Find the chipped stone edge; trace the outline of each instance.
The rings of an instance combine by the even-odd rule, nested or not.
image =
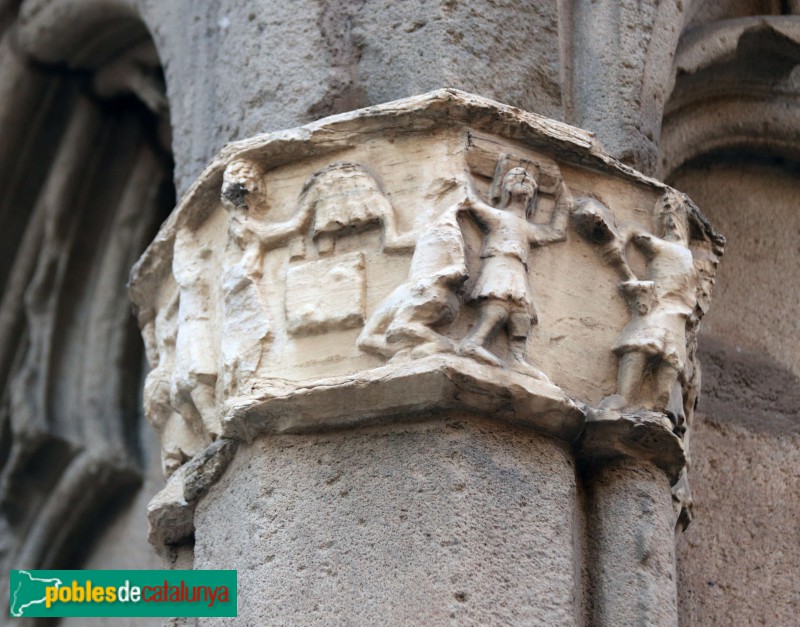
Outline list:
[[[390,364],[354,375],[345,375],[300,382],[272,380],[252,396],[231,406],[223,420],[223,436],[179,469],[148,505],[149,541],[163,555],[168,547],[192,542],[194,531],[194,514],[198,502],[222,476],[235,455],[240,442],[250,442],[265,434],[298,434],[385,424],[430,421],[456,412],[529,429],[571,444],[579,462],[587,466],[623,458],[647,461],[664,471],[672,485],[676,483],[686,462],[683,442],[674,432],[669,417],[653,411],[621,412],[595,409],[569,397],[558,386],[453,355],[438,355],[416,360]],[[414,398],[409,398],[408,389],[414,389]]]
[[[572,443],[583,429],[584,412],[580,404],[569,397],[557,386],[517,373],[478,363],[463,357],[452,355],[435,355],[420,359],[386,365],[352,375],[329,377],[303,382],[271,380],[249,397],[235,402],[223,418],[223,435],[250,442],[261,434],[303,433],[401,421],[427,420],[443,413],[457,412],[521,426]]]
[[[194,535],[194,513],[198,502],[222,476],[234,457],[239,445],[238,441],[222,436],[182,466],[168,479],[167,484],[147,505],[147,516],[149,525],[148,540],[160,554],[164,554],[165,548],[190,542]]]
[[[671,486],[676,483],[686,463],[686,451],[682,440],[674,431],[673,425],[666,415],[653,411],[624,412],[587,408],[585,427],[576,446],[577,455],[582,462],[589,464],[623,458],[629,458],[649,462],[664,471],[668,476]]]

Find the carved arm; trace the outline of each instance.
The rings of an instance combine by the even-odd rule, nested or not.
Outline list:
[[[265,225],[258,222],[252,222],[246,227],[257,236],[263,247],[268,248],[280,245],[284,243],[294,235],[299,233],[308,226],[312,214],[312,210],[315,204],[314,200],[306,198],[292,217],[284,222],[274,223]]]
[[[496,209],[488,205],[481,200],[470,195],[467,199],[465,199],[459,208],[459,211],[466,211],[473,217],[478,224],[480,228],[486,231],[495,220]]]
[[[549,224],[545,225],[527,224],[527,230],[528,238],[532,244],[540,246],[558,242],[565,241],[567,236],[567,227],[570,213],[573,206],[573,198],[565,183],[562,180],[555,195],[555,206],[551,220]]]
[[[658,251],[658,239],[651,234],[644,231],[636,230],[630,234],[630,241],[649,259],[653,258]]]

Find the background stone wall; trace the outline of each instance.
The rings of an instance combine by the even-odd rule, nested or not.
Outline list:
[[[741,155],[718,155],[713,159],[685,166],[673,176],[670,182],[691,195],[728,239],[728,254],[718,276],[714,306],[706,321],[702,345],[704,389],[692,442],[693,467],[692,472],[696,519],[678,542],[679,585],[682,615],[686,624],[703,624],[713,620],[721,624],[792,624],[800,607],[800,587],[796,566],[800,557],[800,501],[800,422],[797,409],[800,398],[799,318],[800,286],[798,279],[800,172],[796,163]]]

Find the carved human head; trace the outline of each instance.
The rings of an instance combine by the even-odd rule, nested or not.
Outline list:
[[[264,176],[261,168],[255,161],[248,159],[236,159],[228,164],[223,174],[223,181],[221,191],[221,197],[224,205],[229,209],[234,208],[247,210],[252,209],[263,203],[265,199]]]
[[[674,241],[679,241],[688,246],[689,240],[689,223],[686,208],[681,195],[673,191],[668,191],[660,197],[656,204],[655,213],[656,230],[659,237]]]
[[[509,206],[512,200],[516,198],[522,200],[525,206],[525,215],[527,217],[537,193],[538,189],[538,185],[534,176],[529,170],[523,167],[514,167],[507,172],[503,179],[501,191],[500,207],[504,208]]]

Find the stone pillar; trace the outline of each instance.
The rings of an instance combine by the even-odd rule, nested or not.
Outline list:
[[[252,445],[242,447],[222,480],[201,500],[196,513],[195,568],[237,568],[241,592],[240,615],[260,624],[305,624],[316,621],[325,624],[423,624],[467,621],[482,624],[580,624],[580,557],[573,522],[578,516],[575,464],[569,445],[524,429],[463,415],[422,422],[309,435],[260,436]]]
[[[153,362],[145,387],[146,414],[161,436],[167,487],[150,505],[151,541],[161,549],[192,546],[195,568],[235,568],[239,571],[240,619],[269,622],[440,623],[444,622],[572,624],[644,622],[675,623],[674,535],[677,514],[688,507],[684,442],[700,382],[694,347],[723,242],[688,197],[626,167],[601,152],[590,133],[463,92],[442,90],[228,145],[193,186],[132,272],[131,291]]]
[[[589,519],[591,523],[590,554],[591,558],[590,577],[593,603],[592,624],[603,625],[677,625],[677,597],[674,543],[670,542],[675,525],[669,481],[665,473],[650,463],[631,460],[619,460],[612,463],[594,466],[587,475],[587,490],[589,494]]]

